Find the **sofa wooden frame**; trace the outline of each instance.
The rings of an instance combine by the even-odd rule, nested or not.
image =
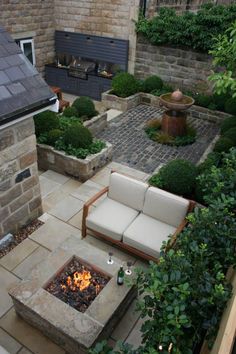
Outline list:
[[[86,226],[86,219],[88,215],[89,209],[90,206],[102,196],[107,193],[109,192],[109,186],[108,186],[106,187],[105,187],[86,202],[83,207],[82,226],[82,238],[85,238],[87,236],[87,232],[88,230],[92,232],[93,236],[96,236],[97,238],[101,238],[127,251],[136,255],[141,258],[148,260],[151,260],[156,262],[158,259],[147,254],[129,245],[125,244],[121,241],[119,241],[115,240],[110,237],[96,231]],[[169,249],[174,246],[176,239],[178,235],[184,228],[188,222],[185,217],[180,224],[173,235],[169,243],[168,244],[167,249]],[[189,206],[187,212],[188,213],[192,211],[193,210],[196,203],[194,201],[190,200],[189,201]],[[115,172],[114,170],[110,173]]]

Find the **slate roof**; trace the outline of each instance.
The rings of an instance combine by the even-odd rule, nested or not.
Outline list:
[[[55,98],[55,94],[51,91],[49,87],[37,71],[23,54],[19,46],[15,42],[13,38],[8,34],[4,28],[0,26],[0,125],[1,125],[8,121],[13,120],[19,117],[33,112],[42,107],[46,107],[54,102],[49,99]]]

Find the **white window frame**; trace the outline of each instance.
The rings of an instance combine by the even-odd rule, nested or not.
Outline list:
[[[30,38],[26,39],[17,39],[17,42],[19,42],[20,46],[21,49],[24,54],[24,44],[31,43],[32,52],[33,66],[37,65],[36,64],[35,55],[34,40],[33,38]]]

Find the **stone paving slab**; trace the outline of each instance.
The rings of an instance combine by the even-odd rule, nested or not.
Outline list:
[[[59,187],[60,187],[60,184],[49,179],[43,176],[43,174],[39,176],[40,186],[41,190],[41,194],[42,198],[43,198],[55,190]]]
[[[15,339],[2,329],[0,327],[0,345],[5,349],[11,354],[15,354],[19,352],[19,351],[22,347],[22,345],[18,342]],[[1,350],[0,348],[0,352],[1,354]]]
[[[190,124],[196,128],[198,140],[191,145],[180,147],[175,147],[159,144],[149,139],[144,130],[145,123],[149,120],[155,118],[160,118],[163,111],[159,108],[144,105],[141,105],[126,112],[109,122],[107,128],[97,136],[98,138],[109,141],[113,146],[113,160],[120,163],[136,168],[147,173],[152,173],[161,163],[165,163],[173,159],[182,158],[197,163],[208,146],[220,129],[215,124],[200,119],[192,118],[188,120]]]
[[[80,211],[80,212],[75,215],[68,221],[70,225],[71,225],[81,230],[82,228],[82,222],[83,210]],[[90,206],[89,211],[90,214],[93,210],[95,210],[94,206]]]
[[[51,209],[48,212],[52,215],[63,221],[67,221],[70,219],[82,209],[84,202],[74,197],[69,195],[58,203]]]
[[[42,176],[55,182],[62,185],[63,184],[69,181],[70,179],[70,177],[63,175],[51,170],[48,170],[42,174]]]
[[[14,275],[5,269],[1,266],[0,267],[0,317],[4,315],[12,306],[12,301],[9,295],[8,294],[8,290],[11,285],[19,282],[19,278]]]
[[[7,269],[11,271],[28,256],[36,249],[40,246],[39,245],[33,241],[29,239],[26,239],[18,245],[9,253],[0,259],[0,264],[4,266]]]
[[[32,352],[28,350],[28,349],[24,347],[24,348],[21,349],[18,354],[32,354]]]
[[[73,192],[70,195],[81,200],[84,202],[88,201],[89,199],[102,189],[103,189],[103,186],[90,180],[89,180],[84,183],[78,188]]]
[[[45,260],[45,259],[48,255],[51,252],[45,248],[41,246],[40,245],[37,249],[24,260],[13,270],[13,273],[22,279],[25,279],[35,266]]]
[[[14,309],[12,308],[7,314],[0,319],[0,326],[13,337],[34,353],[37,354],[65,354],[64,350],[62,349],[51,341],[40,332],[28,324],[16,314]]]
[[[54,217],[51,217],[46,221],[44,225],[43,225],[32,234],[28,237],[34,241],[35,241],[48,249],[52,251],[53,250],[60,245],[60,243],[66,240],[69,236],[73,235],[81,239],[81,235],[79,230]]]

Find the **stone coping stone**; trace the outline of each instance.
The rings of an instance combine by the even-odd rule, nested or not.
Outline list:
[[[108,257],[107,253],[95,247],[84,241],[71,236],[46,258],[44,262],[35,267],[26,279],[15,285],[9,290],[9,294],[12,298],[16,312],[28,322],[40,330],[47,336],[54,341],[69,353],[86,353],[96,342],[108,337],[131,303],[136,296],[136,289],[125,285],[121,286],[117,285],[116,278],[120,265],[120,260],[115,257],[113,265],[108,265],[107,262]],[[100,271],[109,275],[111,279],[83,314],[73,308],[45,290],[45,286],[55,277],[73,257],[77,257],[83,261],[90,264]]]
[[[50,169],[59,173],[75,177],[79,180],[83,182],[89,179],[96,174],[98,170],[105,166],[106,164],[112,160],[112,155],[113,149],[112,145],[108,142],[106,142],[106,147],[96,154],[89,155],[84,159],[79,159],[74,156],[68,155],[65,152],[56,150],[54,147],[44,144],[37,144],[38,163],[39,169],[46,170]]]
[[[112,109],[110,108],[118,109],[124,112],[132,108],[134,108],[140,104],[145,104],[160,107],[160,102],[159,97],[148,93],[139,92],[134,95],[124,98],[119,97],[111,93],[111,91],[107,91],[102,94],[102,101],[104,105],[107,109]],[[213,110],[195,105],[194,105],[187,111],[190,116],[219,124],[226,118],[232,116],[224,112]]]

